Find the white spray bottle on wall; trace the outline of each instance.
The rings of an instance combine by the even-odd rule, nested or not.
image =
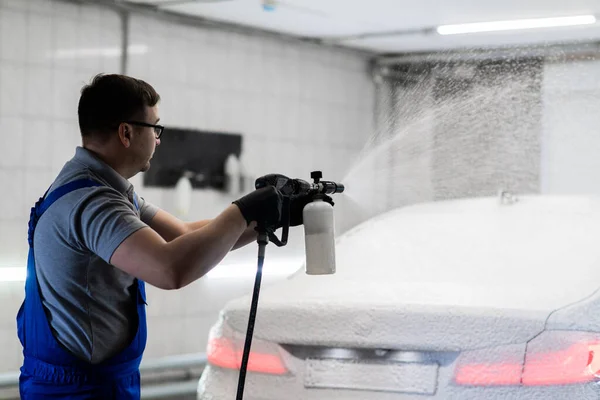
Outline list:
[[[181,217],[186,217],[189,213],[191,208],[193,187],[191,181],[194,176],[194,173],[190,171],[184,171],[183,175],[180,178],[176,184],[175,189],[175,205],[176,213]]]
[[[229,194],[234,195],[238,195],[241,191],[241,164],[237,156],[231,153],[227,158],[225,164],[224,170],[226,178],[226,189]]]

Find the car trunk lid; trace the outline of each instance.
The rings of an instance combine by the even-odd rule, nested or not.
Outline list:
[[[400,350],[457,351],[482,347],[525,342],[543,330],[546,319],[552,310],[546,308],[540,303],[527,305],[505,301],[505,307],[491,301],[490,292],[496,290],[498,296],[510,297],[510,293],[502,293],[502,288],[481,287],[476,290],[457,285],[405,284],[401,283],[384,286],[371,283],[345,281],[343,285],[328,285],[326,281],[333,277],[321,277],[313,280],[311,284],[295,282],[312,278],[302,276],[267,289],[261,296],[254,336],[277,343],[333,347],[351,347],[393,349]],[[245,297],[229,304],[224,315],[229,325],[238,332],[245,332],[248,316],[249,298]]]

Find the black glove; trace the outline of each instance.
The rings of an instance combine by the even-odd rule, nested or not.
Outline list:
[[[248,224],[255,220],[259,226],[268,228],[277,226],[281,221],[283,195],[273,185],[256,190],[233,202],[233,204],[237,205]]]
[[[303,210],[305,206],[313,200],[313,197],[309,195],[300,195],[298,196],[292,197],[290,204],[290,226],[295,227],[303,224]],[[326,195],[321,195],[320,198],[324,201],[334,206],[334,203],[331,197]]]

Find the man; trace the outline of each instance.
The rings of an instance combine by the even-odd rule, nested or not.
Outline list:
[[[201,277],[220,262],[230,250],[246,245],[256,239],[255,227],[257,220],[276,228],[281,217],[282,194],[272,187],[256,190],[236,201],[213,220],[185,223],[137,196],[128,180],[139,172],[148,170],[156,147],[160,142],[163,126],[157,125],[159,94],[146,82],[122,75],[99,75],[81,91],[78,112],[82,143],[71,160],[67,162],[46,194],[33,208],[29,228],[30,250],[24,302],[17,317],[19,338],[24,347],[24,362],[21,369],[20,388],[22,399],[138,399],[140,395],[139,366],[146,342],[145,291],[144,282],[166,290],[181,288]]]

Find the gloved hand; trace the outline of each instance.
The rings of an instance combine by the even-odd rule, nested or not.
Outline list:
[[[239,209],[249,225],[251,222],[256,221],[259,226],[267,227],[275,227],[280,223],[282,212],[282,207],[283,197],[279,190],[272,186],[266,186],[266,187],[258,189],[233,202]]]
[[[303,224],[303,210],[306,205],[312,201],[312,196],[306,195],[300,195],[291,198],[290,207],[290,226],[293,227],[298,226]],[[335,204],[330,196],[325,195],[321,195],[321,199],[326,202],[327,202],[333,206]]]

